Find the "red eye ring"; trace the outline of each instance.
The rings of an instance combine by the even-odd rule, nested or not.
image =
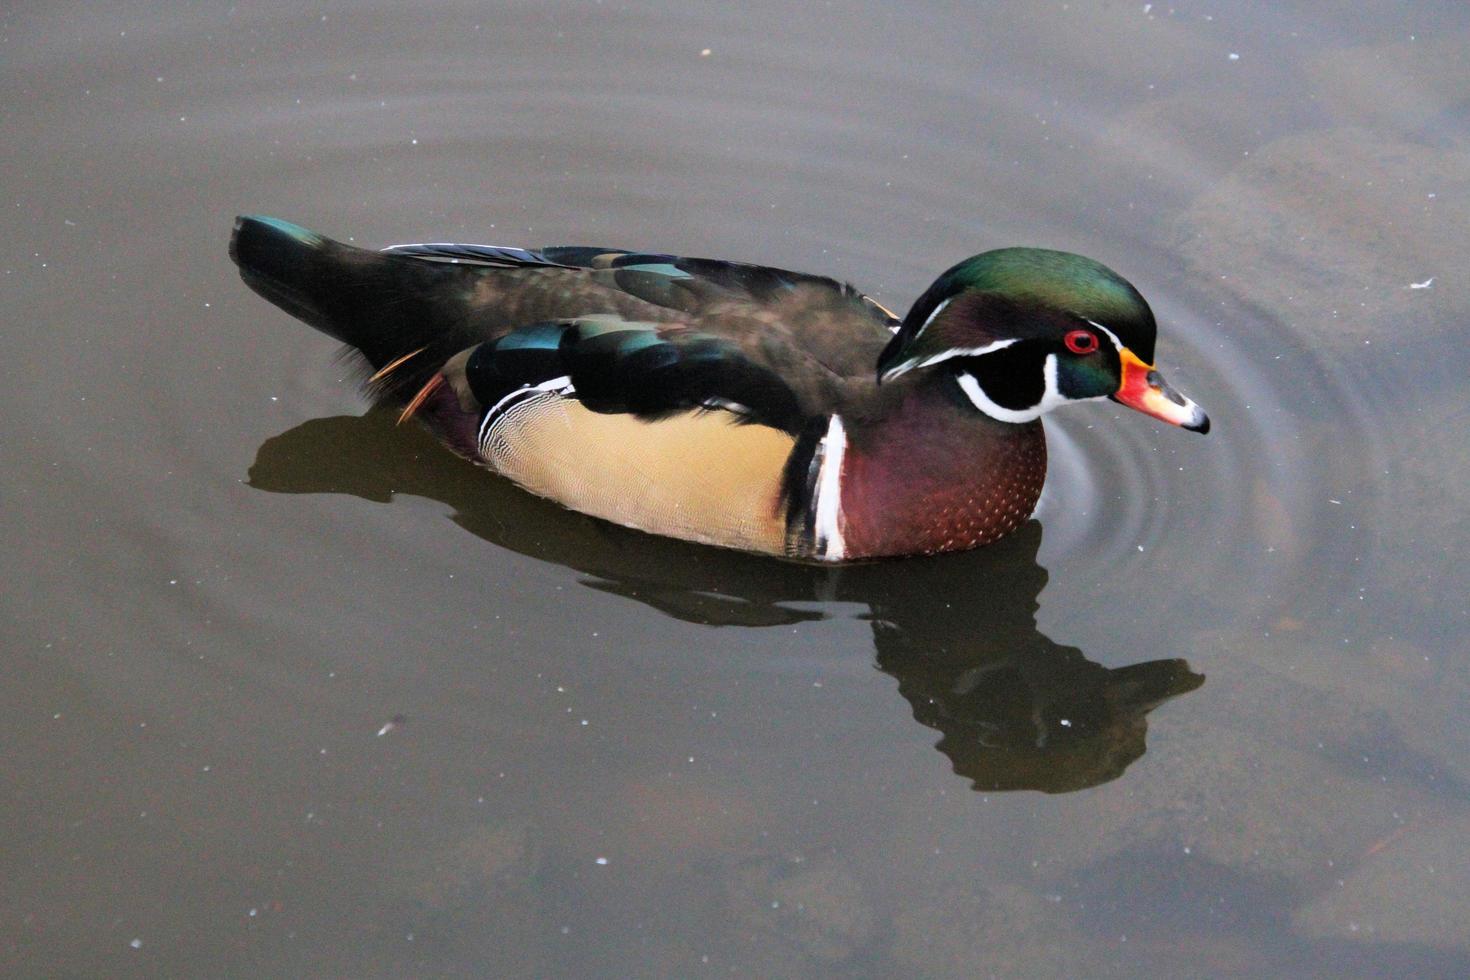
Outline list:
[[[1063,339],[1068,350],[1075,354],[1082,355],[1090,354],[1096,351],[1099,345],[1097,336],[1088,330],[1082,329],[1075,329],[1068,332]]]

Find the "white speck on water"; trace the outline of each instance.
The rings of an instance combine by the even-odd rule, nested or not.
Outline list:
[[[1329,497],[1328,502],[1335,505],[1341,505],[1343,501],[1339,500],[1330,498]]]
[[[258,916],[258,910],[255,908],[250,908],[248,911],[248,916],[252,918]]]
[[[1064,718],[1059,720],[1059,724],[1063,727],[1069,728],[1073,726],[1070,720]]]
[[[1421,282],[1411,282],[1408,287],[1409,289],[1418,290],[1431,288],[1434,282],[1436,277],[1431,277]]]
[[[595,859],[595,863],[600,866],[605,866],[609,863],[606,857],[599,856]]]
[[[133,949],[136,950],[141,948],[143,944],[141,938],[134,938],[129,942],[129,946]]]
[[[1228,55],[1229,61],[1235,62],[1240,60],[1240,54],[1231,51]]]
[[[1145,550],[1143,545],[1136,545],[1137,549],[1141,554]]]
[[[712,53],[712,49],[709,48],[705,48],[700,51],[700,57],[709,57]]]

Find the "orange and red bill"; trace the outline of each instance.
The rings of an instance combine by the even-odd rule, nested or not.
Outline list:
[[[1122,369],[1122,381],[1117,392],[1111,396],[1115,401],[1165,422],[1201,433],[1209,432],[1210,424],[1208,416],[1195,402],[1170,386],[1153,366],[1145,363],[1130,350],[1125,348],[1121,351]]]

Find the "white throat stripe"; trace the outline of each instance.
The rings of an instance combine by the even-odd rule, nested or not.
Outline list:
[[[999,405],[991,399],[971,373],[961,371],[956,374],[956,380],[963,392],[977,409],[986,415],[1004,422],[1018,424],[1032,421],[1040,417],[1041,413],[1039,406],[1021,410],[1010,409]]]

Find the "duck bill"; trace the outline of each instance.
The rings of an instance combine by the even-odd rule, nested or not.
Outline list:
[[[1125,348],[1121,351],[1122,381],[1117,392],[1110,396],[1115,401],[1162,421],[1190,430],[1205,433],[1209,431],[1210,423],[1207,415],[1194,401],[1171,387],[1153,367],[1145,363],[1130,350]]]

